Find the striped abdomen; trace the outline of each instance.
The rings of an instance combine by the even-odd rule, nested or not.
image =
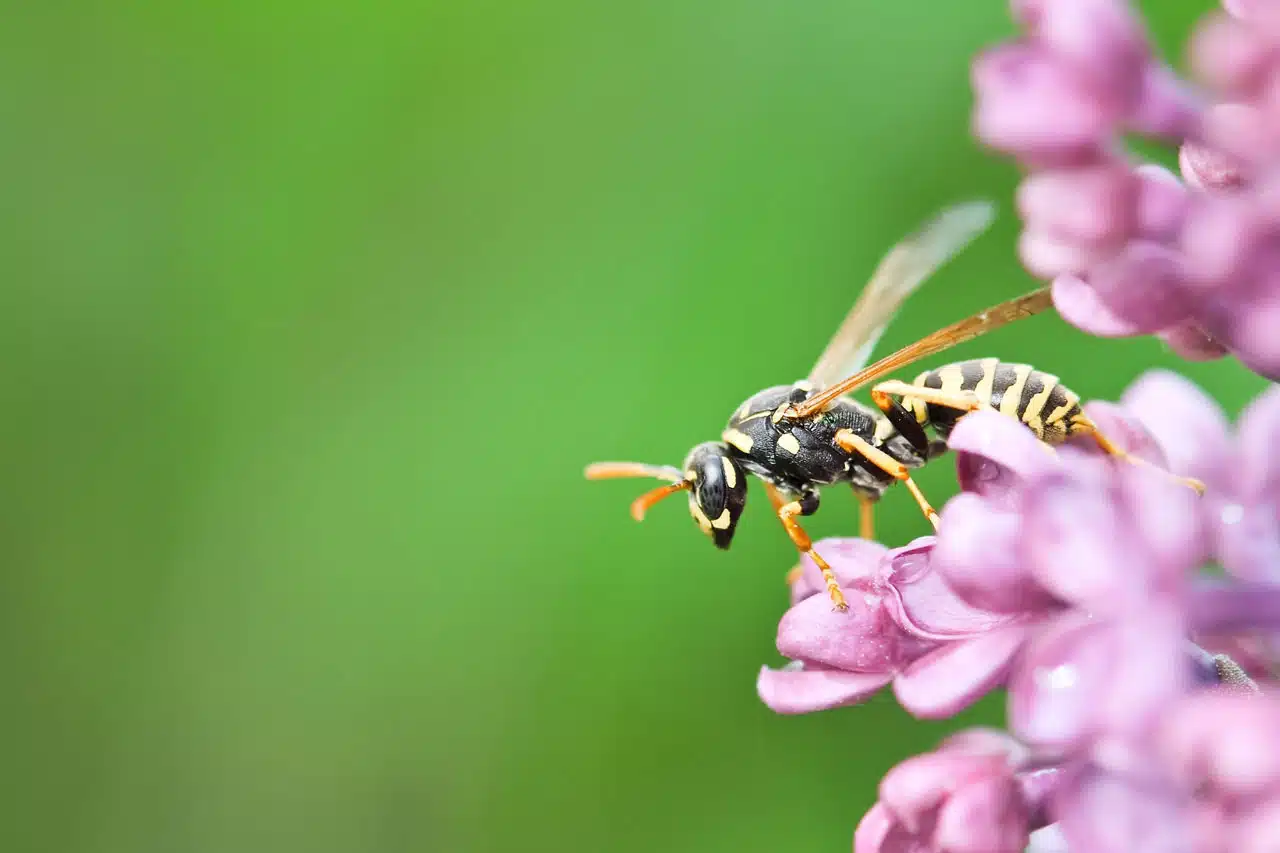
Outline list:
[[[1076,419],[1081,416],[1079,397],[1060,383],[1056,376],[1036,370],[1029,365],[1003,363],[994,357],[951,364],[923,373],[914,380],[913,385],[940,390],[945,393],[973,392],[981,401],[1002,413],[1016,418],[1029,427],[1038,438],[1051,445],[1060,443],[1076,430]],[[902,403],[922,423],[930,423],[944,439],[965,412],[933,403],[925,404],[918,400],[905,397]]]

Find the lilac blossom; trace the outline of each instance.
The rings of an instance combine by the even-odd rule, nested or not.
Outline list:
[[[1203,20],[1190,44],[1190,60],[1206,93],[1196,93],[1152,54],[1141,19],[1125,0],[1015,0],[1012,13],[1024,32],[1019,40],[989,49],[974,62],[972,78],[976,96],[972,129],[983,143],[1018,160],[1029,172],[1018,191],[1017,206],[1025,224],[1018,246],[1024,265],[1034,274],[1052,281],[1055,304],[1063,317],[1089,333],[1106,337],[1157,334],[1187,359],[1209,359],[1232,351],[1250,368],[1272,379],[1280,373],[1280,166],[1280,99],[1274,97],[1280,74],[1280,8],[1263,0],[1238,0]],[[1183,181],[1156,164],[1135,164],[1122,143],[1129,132],[1177,145]]]
[[[1280,509],[1280,464],[1271,458],[1280,441],[1280,389],[1269,390],[1248,407],[1234,428],[1194,385],[1166,372],[1151,372],[1132,385],[1119,404],[1089,403],[1085,412],[1140,464],[1102,454],[1092,442],[1049,450],[1018,422],[992,411],[963,417],[949,438],[963,492],[943,506],[939,533],[894,550],[860,540],[829,540],[823,545],[851,604],[849,614],[832,613],[815,567],[807,565],[793,587],[793,604],[779,627],[778,648],[793,664],[760,672],[759,695],[776,711],[798,714],[856,703],[891,683],[902,707],[921,717],[950,716],[992,689],[1006,687],[1009,736],[969,733],[891,770],[855,836],[855,853],[963,853],[980,850],[1177,851],[1258,850],[1269,832],[1280,829],[1280,734],[1280,699],[1261,692],[1248,671],[1271,673],[1280,632]],[[1225,578],[1206,577],[1200,567],[1216,559],[1229,570]],[[1175,474],[1200,478],[1207,489],[1202,498]],[[1219,651],[1251,650],[1244,667]]]
[[[793,607],[783,616],[778,630],[777,649],[792,662],[782,669],[762,668],[758,680],[758,694],[769,707],[780,713],[804,713],[857,703],[892,683],[901,703],[923,717],[947,717],[970,704],[1000,683],[1007,661],[1020,645],[1019,616],[990,612],[970,606],[951,592],[923,558],[933,544],[930,536],[894,550],[858,539],[826,539],[816,546],[832,566],[850,609],[833,612],[817,567],[808,559],[792,588]]]
[[[935,850],[950,853],[1021,853],[1028,845],[1032,831],[1044,827],[1044,806],[1063,774],[1056,767],[1038,768],[1033,765],[1029,751],[1015,740],[997,731],[977,729],[962,732],[946,740],[937,751],[907,759],[889,772],[881,783],[879,801],[863,818],[855,834],[854,853],[891,853],[914,850]]]

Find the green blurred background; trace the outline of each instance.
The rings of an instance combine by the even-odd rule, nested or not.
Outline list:
[[[945,725],[913,722],[886,695],[863,707],[801,718],[775,717],[754,696],[757,667],[779,661],[772,644],[794,555],[756,487],[732,552],[715,552],[679,505],[663,505],[637,527],[626,506],[649,483],[584,483],[583,464],[612,457],[676,463],[755,389],[803,376],[887,246],[947,202],[982,194],[1000,201],[999,225],[909,304],[882,344],[892,348],[1033,284],[1014,259],[1013,167],[976,149],[968,137],[969,57],[1012,31],[1002,2],[910,4],[860,1],[313,3],[11,3],[0,36],[0,192],[3,587],[0,591],[5,851],[712,851],[843,850],[884,769],[958,726],[1001,718],[998,698]],[[1148,364],[1180,366],[1236,412],[1263,384],[1231,363],[1183,366],[1151,340],[1098,342],[1046,315],[953,353],[1034,361],[1089,397],[1113,398]],[[1206,2],[1148,3],[1161,43],[1171,55]],[[898,544],[927,530],[906,494],[890,493],[880,515],[880,536]],[[834,492],[810,525],[817,535],[852,535],[854,501]],[[954,492],[954,470],[943,462],[919,478],[938,503]]]

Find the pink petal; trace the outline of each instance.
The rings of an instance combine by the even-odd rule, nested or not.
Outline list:
[[[1154,571],[1148,578],[1148,592],[1158,589],[1172,594],[1179,591],[1188,573],[1198,569],[1208,556],[1209,537],[1204,520],[1205,502],[1194,490],[1174,480],[1165,472],[1147,467],[1130,465],[1121,469],[1117,477],[1130,527],[1128,534],[1141,544],[1149,556]]]
[[[1180,141],[1195,133],[1199,127],[1201,100],[1195,91],[1180,79],[1174,71],[1165,65],[1148,61],[1142,73],[1141,89],[1138,103],[1128,118],[1128,125],[1136,132],[1147,136]]]
[[[1095,266],[1090,272],[1090,282],[1097,297],[1115,316],[1120,317],[1143,333],[1152,333],[1186,320],[1193,306],[1185,288],[1186,274],[1181,253],[1152,241],[1132,240],[1115,256]]]
[[[1012,626],[972,639],[950,643],[916,661],[894,680],[894,692],[903,707],[919,718],[946,718],[967,707],[1003,682],[1010,663],[1026,639],[1027,629],[1022,626]]]
[[[972,754],[955,751],[937,751],[911,757],[897,765],[886,774],[879,787],[880,801],[891,814],[910,831],[917,832],[932,818],[931,813],[959,788],[985,778],[1011,775],[1004,756]]]
[[[1184,323],[1162,331],[1158,335],[1171,349],[1183,358],[1190,361],[1205,361],[1219,359],[1228,354],[1229,350],[1193,323]]]
[[[962,493],[947,503],[941,514],[939,538],[931,556],[931,564],[956,594],[974,607],[1005,613],[1021,613],[1043,608],[1053,601],[1027,570],[1021,555],[1021,516],[1015,512],[1001,511],[984,498],[972,493]]]
[[[1017,191],[1017,203],[1020,214],[1036,231],[1067,242],[1119,248],[1135,229],[1139,183],[1125,163],[1117,161],[1077,168],[1038,172],[1024,179]]]
[[[1086,403],[1083,408],[1086,415],[1093,421],[1100,431],[1122,450],[1150,462],[1157,467],[1166,467],[1167,461],[1164,452],[1156,439],[1132,413],[1130,409],[1116,404],[1098,400]],[[1081,438],[1078,443],[1091,450],[1096,448],[1096,442],[1088,438]]]
[[[826,538],[814,544],[814,550],[828,562],[841,586],[858,587],[874,578],[878,571],[880,562],[889,549],[879,543],[856,538]],[[827,595],[825,580],[815,563],[807,556],[803,556],[800,562],[802,572],[791,588],[792,605],[815,594]]]
[[[1203,19],[1194,32],[1188,53],[1197,76],[1207,84],[1218,91],[1236,95],[1243,95],[1255,92],[1264,80],[1273,56],[1273,47],[1266,33],[1223,14],[1210,14]]]
[[[1157,782],[1148,783],[1144,780],[1131,780],[1097,771],[1074,785],[1065,787],[1055,810],[1061,816],[1059,824],[1069,850],[1091,853],[1189,853],[1193,851],[1184,800]]]
[[[1185,630],[1174,607],[1162,608],[1157,606],[1112,622],[1107,632],[1110,655],[1105,671],[1099,675],[1106,679],[1107,686],[1099,695],[1094,710],[1096,717],[1109,735],[1136,740],[1145,735],[1155,720],[1187,690],[1189,675],[1183,641]]]
[[[785,613],[780,622],[777,637],[777,650],[786,658],[815,662],[824,666],[851,672],[868,673],[893,673],[930,646],[904,634],[885,609],[879,596],[846,589],[848,611],[835,611],[826,595],[815,595],[796,604]]]
[[[958,454],[957,466],[964,488],[997,501],[997,505],[1010,506],[1016,498],[1016,491],[1027,479],[1055,469],[1058,464],[1054,454],[1023,425],[1011,417],[990,410],[980,410],[969,414],[960,419],[948,440],[948,446]],[[977,457],[996,466],[983,466],[965,457]]]
[[[1240,820],[1233,829],[1232,853],[1275,853],[1280,835],[1280,800],[1273,796],[1252,810]]]
[[[1146,39],[1140,22],[1127,3],[1120,0],[1056,0],[1044,3],[1035,30],[1037,41],[1046,45],[1051,51],[1088,76],[1096,97],[1115,101],[1114,109],[1127,112],[1135,106],[1142,89],[1142,74],[1148,58]]]
[[[1028,43],[1009,43],[990,50],[975,61],[972,76],[976,99],[973,121],[975,135],[987,144],[1001,150],[1041,161],[1074,162],[1097,147],[1108,135],[1119,117],[1114,104],[1109,105],[1101,101],[1085,76],[1048,50]]]
[[[1237,426],[1237,442],[1241,455],[1241,487],[1243,494],[1250,496],[1280,496],[1280,387],[1272,386],[1254,400],[1240,416]]]
[[[1129,337],[1141,333],[1137,326],[1113,313],[1101,300],[1091,285],[1077,276],[1064,274],[1054,278],[1052,288],[1053,303],[1058,312],[1066,321],[1090,334],[1101,337]]]
[[[1033,222],[1019,235],[1017,249],[1019,258],[1026,270],[1036,277],[1042,279],[1052,279],[1061,275],[1080,274],[1102,261],[1119,248],[1118,245],[1096,246],[1051,234]]]
[[[881,803],[877,803],[864,815],[855,832],[853,849],[854,853],[937,853],[921,840],[904,830],[892,817],[888,810]]]
[[[1183,700],[1165,714],[1159,733],[1160,751],[1186,784],[1196,785],[1204,775],[1226,793],[1233,796],[1253,796],[1280,785],[1280,704],[1274,695],[1240,694],[1214,691],[1194,695]]]
[[[1280,381],[1280,336],[1276,333],[1280,326],[1280,287],[1269,282],[1264,292],[1257,294],[1251,303],[1236,307],[1228,343],[1241,362],[1255,372],[1273,381]]]
[[[936,845],[950,853],[1022,853],[1029,842],[1029,813],[1015,781],[1008,776],[981,780],[962,786],[946,802],[939,813],[934,838]]]
[[[1122,544],[1126,535],[1118,517],[1118,507],[1108,493],[1074,477],[1057,475],[1042,479],[1028,494],[1022,532],[1029,569],[1037,581],[1058,598],[1090,607],[1127,593],[1136,585],[1140,586],[1146,579],[1139,576],[1126,583],[1133,570]]]
[[[1141,234],[1148,239],[1165,241],[1172,240],[1179,233],[1190,199],[1186,188],[1178,178],[1166,169],[1156,164],[1144,164],[1135,168],[1134,174],[1139,184],[1138,223]]]
[[[1223,296],[1230,293],[1229,285],[1252,279],[1259,250],[1267,242],[1269,225],[1254,206],[1238,195],[1218,196],[1202,194],[1198,203],[1189,209],[1179,243],[1187,265],[1187,287],[1196,289],[1206,298]],[[1211,319],[1202,314],[1199,318],[1206,329],[1212,333],[1219,331]]]
[[[1240,187],[1246,182],[1245,165],[1238,159],[1226,153],[1189,141],[1183,143],[1179,152],[1179,165],[1182,173],[1188,184],[1197,190],[1221,192],[1233,190]]]
[[[938,747],[939,751],[955,750],[971,754],[1002,756],[1010,767],[1019,767],[1028,757],[1028,751],[1025,746],[1001,729],[982,727],[975,727],[962,730],[944,739]]]
[[[1111,659],[1107,633],[1080,621],[1064,619],[1031,642],[1009,681],[1008,721],[1011,732],[1030,744],[1051,748],[1072,748],[1094,733],[1096,705],[1108,683],[1106,676]]]
[[[1010,614],[996,613],[974,607],[958,597],[931,565],[932,537],[929,537],[930,549],[912,548],[897,549],[888,560],[893,569],[886,579],[889,594],[884,599],[885,610],[905,633],[928,643],[961,639],[982,634],[1009,622]]]
[[[779,714],[802,714],[860,703],[887,685],[893,676],[883,673],[868,674],[826,670],[789,669],[777,670],[762,666],[757,683],[758,695],[767,707]]]
[[[1153,370],[1147,372],[1128,388],[1120,400],[1124,408],[1154,436],[1168,458],[1170,470],[1186,475],[1208,479],[1229,462],[1231,451],[1226,419],[1217,403],[1191,382],[1169,371]]]

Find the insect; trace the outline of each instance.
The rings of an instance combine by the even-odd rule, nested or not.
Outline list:
[[[650,477],[668,482],[633,501],[632,514],[637,521],[660,500],[682,491],[689,492],[689,513],[720,549],[728,549],[746,502],[748,473],[762,479],[773,508],[796,549],[818,565],[835,608],[848,607],[830,566],[814,549],[798,519],[818,511],[820,487],[848,482],[860,503],[860,535],[873,536],[873,507],[891,484],[902,482],[936,530],[939,516],[909,474],[946,451],[946,439],[961,416],[978,409],[991,409],[1019,420],[1050,447],[1078,435],[1091,436],[1105,452],[1139,463],[1108,439],[1082,411],[1079,398],[1050,373],[988,357],[951,364],[921,373],[913,382],[883,381],[870,388],[874,409],[846,396],[898,369],[1047,308],[1052,302],[1046,287],[1002,303],[938,331],[867,366],[874,345],[905,299],[935,271],[986,230],[994,216],[989,202],[973,201],[948,208],[891,249],[881,260],[873,276],[805,380],[761,390],[741,404],[729,420],[719,440],[694,446],[680,468],[625,462],[600,462],[586,467],[587,478]]]

